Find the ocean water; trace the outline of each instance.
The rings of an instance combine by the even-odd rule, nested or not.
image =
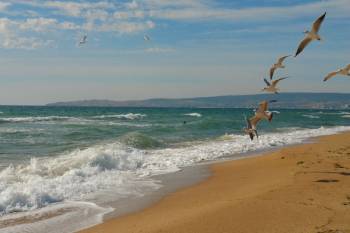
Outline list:
[[[170,173],[201,162],[221,159],[249,152],[302,142],[311,137],[332,134],[350,129],[350,111],[338,110],[297,110],[275,109],[273,122],[262,122],[259,127],[260,139],[251,142],[248,136],[243,134],[242,129],[245,125],[244,115],[251,116],[254,109],[214,109],[120,108],[56,107],[4,107],[0,108],[0,232],[41,232],[58,222],[69,222],[67,229],[59,228],[60,232],[70,232],[100,222],[104,213],[109,212],[108,203],[125,197],[141,197],[147,192],[159,189],[161,185],[154,175]],[[61,208],[62,214],[36,224],[24,221],[19,225],[12,224],[16,219],[22,220],[32,216],[34,220],[54,212]],[[83,212],[85,221],[75,221],[73,217],[80,218]]]

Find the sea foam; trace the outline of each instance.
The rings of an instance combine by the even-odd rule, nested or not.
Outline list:
[[[193,112],[195,113],[190,113],[184,114],[185,116],[198,117],[202,117],[202,114],[198,113]]]
[[[321,117],[317,116],[308,114],[303,114],[302,116],[307,118],[314,119],[318,119]]]
[[[94,118],[100,119],[113,118],[121,119],[132,120],[139,119],[143,118],[147,116],[146,114],[134,113],[128,113],[126,114],[121,114],[109,115],[105,115],[95,116]]]
[[[11,213],[36,210],[48,206],[75,201],[91,201],[97,203],[101,200],[105,202],[127,197],[138,197],[144,195],[145,190],[156,190],[161,186],[152,176],[177,171],[184,167],[193,165],[200,162],[214,160],[236,155],[242,153],[302,142],[305,139],[316,136],[328,135],[343,131],[350,130],[350,127],[340,127],[311,129],[290,130],[286,128],[284,132],[262,134],[258,140],[252,141],[245,135],[231,135],[223,140],[217,140],[198,142],[186,146],[143,150],[134,148],[124,144],[120,141],[99,145],[92,146],[86,149],[72,151],[53,158],[32,159],[29,164],[8,167],[0,172],[0,214],[6,216]]]

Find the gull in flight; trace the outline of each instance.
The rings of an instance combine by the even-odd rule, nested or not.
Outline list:
[[[243,128],[243,131],[247,134],[248,134],[251,140],[253,140],[255,136],[258,138],[258,133],[256,129],[254,129],[249,119],[245,116],[246,126],[246,128]]]
[[[289,77],[284,77],[282,78],[281,78],[274,80],[270,83],[267,79],[264,79],[265,83],[266,83],[267,87],[265,87],[262,91],[270,92],[273,93],[278,94],[278,90],[280,90],[276,87],[277,85],[280,81],[285,79]]]
[[[82,45],[87,43],[87,35],[85,35],[80,39],[79,44],[79,46],[83,46]]]
[[[273,113],[268,111],[268,104],[271,103],[276,102],[276,100],[275,100],[268,101],[262,101],[259,105],[258,109],[255,111],[255,115],[249,119],[248,119],[245,117],[247,125],[246,128],[243,129],[245,133],[247,133],[250,137],[251,140],[253,140],[255,135],[258,138],[257,126],[260,121],[264,119],[269,121],[270,122],[271,122],[273,117]]]
[[[344,68],[338,70],[330,73],[325,77],[323,81],[326,81],[332,78],[337,75],[339,75],[350,76],[350,64],[348,65]]]
[[[311,32],[310,30],[309,32],[308,30],[304,32],[306,35],[302,42],[299,44],[295,57],[303,51],[304,49],[311,41],[316,40],[321,40],[321,38],[318,33],[321,25],[325,18],[326,14],[326,12],[321,16],[313,23]]]
[[[149,36],[148,35],[144,35],[144,41],[150,41],[151,40]]]
[[[287,55],[289,56],[284,56],[279,58],[277,62],[277,63],[274,64],[270,69],[270,80],[272,80],[275,70],[279,68],[285,68],[284,64],[283,66],[283,61],[288,57],[291,55]]]

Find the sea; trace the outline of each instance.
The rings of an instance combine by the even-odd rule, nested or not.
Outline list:
[[[141,198],[147,193],[155,192],[165,185],[159,179],[162,175],[171,174],[204,162],[242,157],[246,154],[304,142],[313,137],[334,134],[344,131],[350,130],[350,110],[270,109],[275,114],[272,122],[262,121],[259,126],[259,139],[252,141],[241,131],[245,125],[244,116],[253,116],[255,109],[206,109],[184,108],[124,108],[102,107],[68,107],[0,106],[0,232],[72,232],[101,222],[105,214],[113,212],[118,206],[108,205],[121,199],[125,200],[135,197]]]

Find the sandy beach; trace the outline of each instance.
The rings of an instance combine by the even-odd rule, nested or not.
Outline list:
[[[213,175],[202,183],[176,192],[164,198],[156,204],[140,212],[109,220],[104,223],[83,231],[84,233],[101,232],[143,232],[147,233],[156,232],[237,232],[241,233],[262,232],[285,232],[346,233],[350,232],[350,132],[318,138],[316,143],[299,145],[285,148],[262,156],[217,164],[211,166]]]

